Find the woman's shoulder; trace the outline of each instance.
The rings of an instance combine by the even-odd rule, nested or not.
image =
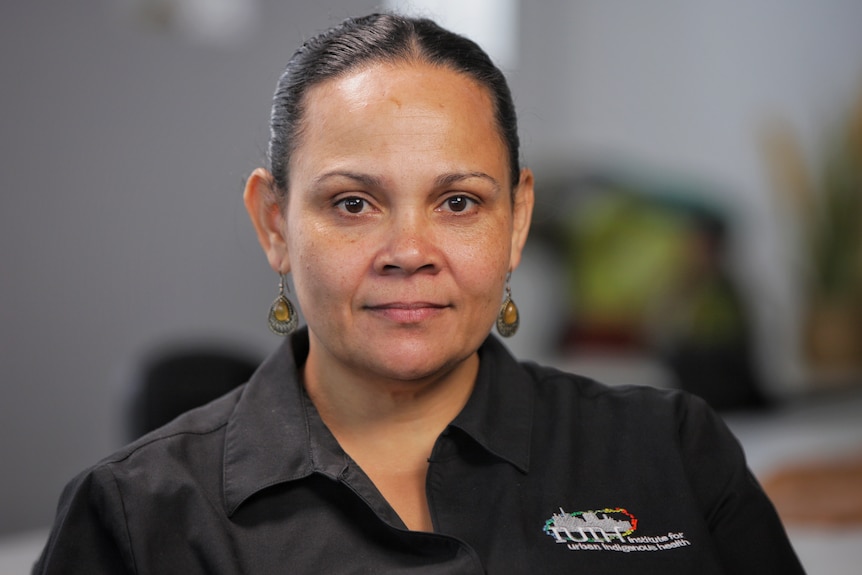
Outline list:
[[[621,409],[634,408],[641,410],[647,406],[674,410],[685,409],[691,404],[704,404],[701,399],[682,390],[670,388],[660,388],[642,384],[611,384],[554,367],[530,361],[521,362],[521,367],[528,373],[537,392],[559,401],[567,399]]]
[[[561,424],[572,429],[592,429],[599,433],[606,433],[638,442],[663,441],[683,446],[695,439],[701,440],[708,436],[735,449],[735,442],[720,416],[701,398],[684,390],[632,384],[609,384],[551,367],[525,361],[521,366],[529,375],[533,389],[535,422],[541,427],[544,420],[551,427],[558,428]]]
[[[205,405],[187,411],[165,425],[147,433],[102,459],[81,474],[87,476],[109,467],[112,475],[133,475],[137,469],[147,468],[163,470],[174,468],[191,469],[215,456],[214,462],[221,459],[220,453],[223,448],[224,431],[245,386],[241,386],[227,394]]]
[[[679,452],[687,462],[700,461],[704,454],[711,454],[717,459],[725,462],[732,461],[744,466],[744,457],[740,446],[718,413],[701,398],[684,390],[660,388],[642,385],[610,385],[554,368],[527,362],[521,365],[531,377],[534,390],[534,431],[542,436],[566,435],[582,439],[585,433],[614,442],[625,442],[634,450],[655,453],[659,450]]]
[[[220,469],[224,447],[224,432],[243,388],[238,388],[206,405],[184,413],[166,425],[143,436],[82,471],[67,483],[59,499],[54,527],[42,559],[34,572],[42,572],[43,564],[62,565],[71,554],[78,561],[88,561],[99,566],[90,568],[88,563],[79,563],[80,572],[127,572],[125,566],[134,564],[130,530],[157,531],[167,520],[162,515],[181,520],[185,511],[196,508],[211,509],[221,500]],[[129,517],[135,517],[135,525],[129,524]],[[79,549],[86,549],[82,556]]]

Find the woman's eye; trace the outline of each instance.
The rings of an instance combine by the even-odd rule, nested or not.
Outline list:
[[[358,197],[349,197],[339,201],[337,204],[345,211],[352,214],[359,214],[364,210],[367,204],[366,200]]]
[[[466,210],[476,203],[475,200],[463,195],[455,195],[457,196],[452,196],[446,199],[443,206],[449,211],[454,212],[462,212]]]

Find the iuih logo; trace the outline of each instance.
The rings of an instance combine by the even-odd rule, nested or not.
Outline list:
[[[567,545],[568,549],[576,551],[599,551],[634,552],[665,551],[692,545],[681,532],[670,532],[659,535],[633,535],[638,527],[638,519],[625,509],[618,507],[592,511],[565,512],[561,507],[559,513],[555,513],[545,523],[543,532],[554,538],[555,543]]]

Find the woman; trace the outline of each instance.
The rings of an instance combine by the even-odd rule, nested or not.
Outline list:
[[[283,277],[290,273],[308,328],[296,331],[241,389],[150,434],[76,478],[62,495],[57,521],[36,573],[568,573],[618,573],[630,568],[649,573],[801,573],[800,568],[773,509],[747,470],[738,444],[705,404],[683,394],[632,388],[610,389],[585,379],[514,360],[489,332],[495,322],[505,335],[517,328],[517,310],[509,297],[508,276],[519,264],[533,205],[533,175],[518,167],[518,141],[513,103],[503,76],[476,45],[423,20],[376,14],[349,21],[303,45],[288,65],[274,97],[268,169],[255,170],[247,182],[244,199],[270,266]],[[283,289],[271,309],[270,326],[278,332],[291,332],[297,315]]]

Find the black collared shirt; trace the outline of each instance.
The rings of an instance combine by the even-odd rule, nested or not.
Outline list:
[[[246,385],[144,437],[78,476],[63,490],[54,529],[34,573],[138,574],[437,573],[550,574],[558,573],[765,574],[803,573],[775,512],[746,467],[740,446],[705,403],[684,393],[631,387],[609,388],[586,379],[514,360],[492,335],[480,350],[480,371],[469,403],[438,439],[431,455],[426,490],[435,533],[411,532],[325,427],[298,380],[295,357],[301,364],[307,353],[307,333],[301,331],[269,358]]]

